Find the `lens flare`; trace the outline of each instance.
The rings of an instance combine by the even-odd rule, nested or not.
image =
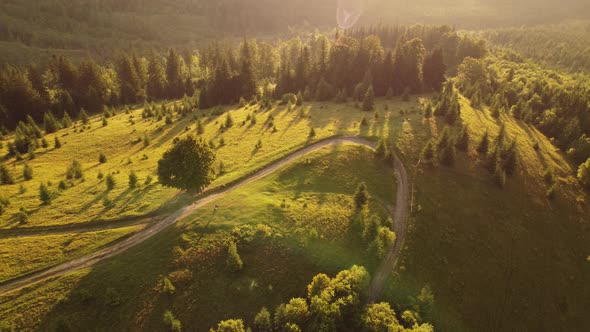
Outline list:
[[[358,21],[363,13],[365,0],[338,0],[337,17],[337,22],[339,27],[343,29],[347,29],[353,27]]]

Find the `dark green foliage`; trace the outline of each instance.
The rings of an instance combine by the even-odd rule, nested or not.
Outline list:
[[[15,182],[14,178],[8,169],[8,167],[4,164],[0,164],[0,184],[5,185],[14,184]]]
[[[226,116],[225,123],[225,128],[227,129],[232,127],[234,123],[230,113],[229,111]]]
[[[489,141],[489,136],[487,131],[486,131],[483,136],[477,148],[477,152],[478,152],[481,154],[487,154],[489,147],[490,142]]]
[[[461,150],[462,151],[467,151],[468,147],[469,139],[469,134],[468,130],[467,125],[463,125],[461,129],[457,136],[455,145],[457,149]]]
[[[361,182],[358,186],[354,195],[354,200],[356,208],[359,209],[366,205],[368,202],[370,197],[365,183]]]
[[[102,126],[105,127],[109,124],[108,123],[107,117],[103,116],[102,119]]]
[[[51,192],[49,190],[45,183],[41,183],[39,191],[40,199],[43,205],[47,205],[51,203],[52,197],[53,196]]]
[[[375,99],[373,87],[371,86],[370,86],[364,96],[362,104],[362,110],[366,112],[369,112],[374,110],[375,106],[374,97]]]
[[[58,149],[62,147],[61,141],[60,141],[58,137],[56,136],[54,139],[54,145],[55,149]]]
[[[2,196],[0,196],[0,216],[4,214],[4,213],[10,205],[10,203],[9,199]]]
[[[72,126],[72,120],[68,112],[64,112],[64,114],[62,120],[62,125],[64,128],[68,128]]]
[[[113,175],[112,174],[108,174],[106,178],[105,183],[107,191],[113,190],[115,188],[116,184],[116,182]]]
[[[429,140],[423,149],[421,153],[421,162],[423,163],[430,164],[434,162],[436,153],[435,149],[435,145],[433,144],[432,140]]]
[[[315,129],[312,127],[310,130],[309,134],[309,138],[314,138],[316,135]]]
[[[103,164],[107,162],[107,158],[105,154],[102,152],[99,153],[99,157],[98,159],[99,163]]]
[[[87,110],[82,109],[80,112],[80,119],[84,125],[88,124],[89,120],[89,117],[86,111]]]
[[[15,216],[17,221],[21,224],[25,224],[28,222],[29,214],[29,213],[25,208],[21,207],[20,206],[19,211]]]
[[[161,184],[167,186],[190,190],[202,191],[213,179],[215,156],[211,148],[202,140],[197,140],[191,136],[187,136],[176,143],[171,149],[166,152],[158,163],[158,177]]]
[[[59,122],[58,121],[51,112],[47,112],[44,116],[44,124],[45,132],[49,134],[50,133],[54,133],[60,129],[61,127]]]
[[[58,189],[61,191],[63,191],[67,189],[67,185],[65,181],[64,180],[60,180],[59,184],[58,185]]]
[[[25,181],[29,181],[33,179],[33,170],[31,166],[27,163],[25,163],[23,167],[23,177]]]
[[[151,143],[151,141],[147,133],[144,133],[143,139],[142,140],[144,148],[148,147]]]
[[[228,246],[226,264],[227,268],[232,272],[237,272],[243,269],[243,263],[239,254],[237,250],[237,246],[235,242],[231,242]]]
[[[136,171],[131,171],[131,173],[129,175],[129,187],[130,189],[134,189],[137,187],[138,183],[138,178],[135,172]]]
[[[447,67],[444,61],[443,49],[438,48],[424,58],[423,70],[424,84],[430,89],[436,91],[440,91],[445,80],[445,74]]]
[[[437,160],[442,164],[448,166],[453,166],[455,159],[455,145],[453,140],[451,136],[449,127],[445,127],[442,132],[436,144]]]
[[[375,154],[377,158],[383,159],[388,151],[386,143],[384,139],[380,139],[375,149]]]
[[[197,135],[201,135],[204,134],[205,130],[202,120],[198,120],[197,122],[197,126],[196,131],[197,131]]]

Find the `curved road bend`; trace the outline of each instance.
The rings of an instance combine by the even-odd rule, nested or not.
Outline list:
[[[0,294],[8,293],[34,284],[38,282],[63,275],[67,273],[91,266],[101,261],[112,257],[148,239],[173,224],[187,216],[195,210],[218,199],[228,193],[272,173],[304,155],[327,146],[338,145],[345,143],[354,143],[375,149],[376,143],[359,137],[337,137],[319,142],[311,145],[267,166],[254,174],[221,191],[202,198],[194,203],[184,207],[165,218],[121,241],[84,256],[41,271],[36,272],[0,283]],[[397,158],[395,165],[398,182],[397,204],[394,219],[395,223],[394,228],[397,238],[395,244],[389,249],[386,257],[371,283],[369,294],[370,301],[374,301],[382,289],[389,274],[395,265],[404,240],[407,214],[408,183],[406,171],[402,163]]]

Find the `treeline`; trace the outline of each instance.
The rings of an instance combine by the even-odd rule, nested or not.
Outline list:
[[[590,112],[588,108],[590,104],[590,78],[582,75],[573,76],[543,69],[535,65],[511,62],[503,59],[490,58],[485,60],[467,59],[459,68],[457,79],[457,86],[465,96],[471,99],[472,103],[476,107],[483,104],[489,105],[493,115],[497,117],[502,113],[509,114],[515,118],[535,126],[548,137],[578,165],[590,158]]]
[[[432,294],[426,289],[418,296],[418,300],[413,309],[397,312],[386,302],[371,304],[366,305],[366,293],[370,280],[370,274],[362,267],[354,266],[347,270],[341,271],[333,279],[324,274],[317,274],[307,287],[306,298],[292,298],[288,303],[280,304],[274,311],[274,316],[266,307],[262,308],[252,321],[252,325],[248,330],[259,332],[282,331],[418,331],[426,332],[433,331],[432,325],[421,322],[420,313],[428,309],[432,304]],[[217,332],[243,332],[247,330],[243,319],[232,319],[222,321],[210,331]]]
[[[47,111],[59,118],[66,114],[76,118],[82,109],[92,112],[119,105],[164,99],[174,99],[200,91],[200,107],[205,108],[216,105],[234,103],[243,97],[280,98],[287,93],[301,93],[306,100],[330,100],[338,96],[341,101],[351,96],[360,100],[371,87],[376,96],[395,95],[440,89],[448,66],[445,54],[454,62],[458,63],[466,56],[482,57],[485,53],[485,46],[480,42],[461,37],[447,28],[431,27],[421,27],[419,35],[423,38],[415,38],[417,33],[410,28],[400,37],[387,35],[375,29],[382,37],[375,35],[360,37],[337,35],[331,41],[326,35],[315,35],[304,42],[299,38],[276,44],[246,40],[237,48],[227,44],[215,43],[199,52],[186,52],[181,55],[173,49],[164,55],[153,52],[146,57],[133,52],[121,53],[113,62],[100,65],[91,59],[75,64],[65,57],[53,57],[46,69],[32,65],[24,69],[7,66],[0,71],[0,120],[9,129],[13,129],[30,115],[36,123],[41,123]],[[451,39],[463,41],[448,44]],[[426,48],[423,39],[429,41]]]

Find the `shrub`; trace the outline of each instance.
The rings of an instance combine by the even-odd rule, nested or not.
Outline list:
[[[25,208],[21,207],[15,217],[16,217],[16,220],[21,224],[23,224],[27,223],[29,217],[29,213],[28,212]]]
[[[269,312],[266,308],[267,307],[263,307],[260,311],[255,317],[254,322],[254,327],[256,331],[263,332],[270,332],[272,331],[272,327],[271,316]]]
[[[172,331],[176,332],[180,332],[182,330],[182,326],[180,321],[174,317],[174,316],[171,311],[167,310],[166,310],[163,316],[163,321],[166,326]]]
[[[47,149],[49,146],[47,140],[46,141],[45,137],[41,139],[41,144],[42,148]]]
[[[33,170],[31,166],[27,163],[25,163],[23,169],[23,177],[25,181],[28,181],[33,179]]]
[[[41,183],[39,191],[40,193],[40,199],[43,205],[47,205],[51,203],[52,197],[52,193],[51,193],[46,185],[47,184]]]
[[[151,143],[150,139],[147,133],[144,133],[143,140],[142,139],[144,148],[149,146]]]
[[[106,155],[102,152],[99,153],[99,159],[98,157],[99,163],[103,164],[107,162],[107,160]]]
[[[369,200],[369,196],[366,185],[364,182],[360,182],[358,186],[356,191],[354,195],[354,200],[356,208],[360,208],[367,204]]]
[[[577,176],[582,185],[589,189],[590,189],[590,159],[589,157],[586,161],[579,166]]]
[[[9,199],[4,197],[0,196],[0,216],[5,212],[7,208],[10,204],[10,203]]]
[[[87,112],[83,109],[81,109],[80,114],[80,118],[82,122],[84,125],[88,124],[89,120],[89,118]]]
[[[114,189],[116,185],[116,182],[113,175],[112,174],[108,174],[105,181],[107,190],[109,191]]]
[[[108,195],[104,197],[102,201],[105,209],[109,209],[113,207],[114,206],[114,202],[110,199]]]
[[[153,180],[152,176],[150,175],[149,174],[144,183],[146,186],[151,184],[151,183]]]
[[[135,172],[136,171],[131,171],[131,173],[129,175],[129,188],[131,189],[135,189],[137,186],[138,182],[138,178]]]
[[[170,295],[175,293],[175,288],[171,281],[166,277],[162,280],[162,292],[166,294],[170,294]]]
[[[81,179],[83,176],[82,168],[80,163],[76,160],[74,159],[71,164],[68,168],[66,172],[66,178],[69,179]]]
[[[370,112],[374,110],[375,106],[374,97],[375,99],[373,87],[371,86],[370,86],[365,95],[363,99],[362,108],[362,110],[366,112]]]
[[[230,128],[232,127],[234,123],[230,113],[228,112],[226,116],[225,124],[225,128]]]
[[[316,133],[314,128],[313,127],[310,129],[309,136],[311,138],[312,138],[316,136]]]
[[[0,164],[0,184],[5,185],[14,184],[15,182],[14,178],[8,169],[8,167],[4,164]]]
[[[103,116],[102,119],[102,126],[105,127],[109,124],[108,123],[107,117]]]
[[[364,116],[361,120],[360,125],[362,127],[363,127],[368,125],[368,122],[366,118]]]
[[[237,246],[235,242],[231,242],[228,247],[227,255],[226,264],[228,268],[231,272],[237,272],[243,269],[243,262],[237,250]]]
[[[62,145],[58,137],[56,136],[54,139],[54,145],[55,149],[58,149],[62,147]]]
[[[64,180],[60,180],[60,182],[58,184],[58,189],[61,191],[63,191],[67,189],[67,185],[65,181]]]

